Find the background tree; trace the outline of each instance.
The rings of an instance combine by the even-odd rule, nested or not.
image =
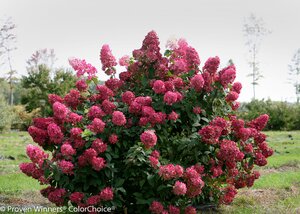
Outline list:
[[[4,62],[1,63],[9,67],[7,74],[9,76],[7,77],[8,81],[10,87],[9,88],[10,93],[9,100],[10,105],[13,105],[14,101],[14,95],[13,91],[14,87],[14,82],[17,80],[15,76],[16,72],[13,68],[12,65],[12,52],[17,49],[15,45],[16,41],[16,35],[15,33],[16,25],[13,23],[11,18],[7,18],[0,27],[0,56]]]
[[[254,14],[250,14],[250,16],[245,19],[243,27],[244,36],[246,40],[246,45],[248,49],[248,63],[252,70],[250,74],[248,76],[252,78],[252,82],[251,83],[253,86],[253,98],[254,100],[256,95],[255,90],[255,86],[258,85],[258,81],[263,77],[262,73],[259,67],[258,55],[260,46],[262,41],[263,37],[268,34],[271,33],[265,26],[265,24],[262,18],[257,18]]]
[[[51,109],[48,104],[48,94],[52,94],[54,93],[63,96],[72,88],[75,86],[76,78],[72,71],[67,69],[61,68],[53,68],[53,64],[55,60],[55,55],[53,50],[41,49],[43,50],[36,51],[27,62],[28,65],[27,70],[28,76],[23,76],[21,82],[23,87],[26,91],[21,98],[21,103],[26,106],[26,110],[30,112],[37,108],[41,108],[41,114],[45,116],[51,113]]]
[[[6,102],[9,103],[10,97],[10,86],[8,78],[0,77],[0,94],[2,94]],[[23,92],[23,90],[21,84],[21,80],[19,79],[15,79],[17,80],[13,81],[14,97],[14,105],[19,105],[21,102],[21,95]]]
[[[289,82],[295,87],[295,91],[297,99],[297,103],[299,103],[300,97],[300,82],[299,78],[300,74],[300,47],[294,54],[291,60],[291,64],[288,65],[289,69]]]

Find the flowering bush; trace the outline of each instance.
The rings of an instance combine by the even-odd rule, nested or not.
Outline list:
[[[128,213],[146,213],[146,209],[152,213],[196,213],[197,205],[211,203],[217,204],[222,203],[227,204],[231,203],[236,194],[238,188],[251,187],[255,179],[259,179],[259,173],[253,170],[254,165],[263,166],[267,164],[266,158],[272,155],[273,151],[267,146],[265,135],[261,132],[268,120],[268,115],[263,115],[249,122],[245,122],[234,115],[239,105],[237,99],[242,87],[240,83],[235,82],[236,70],[234,65],[219,70],[219,57],[208,58],[201,70],[199,57],[195,49],[182,39],[169,43],[164,55],[161,54],[157,35],[152,30],[145,38],[141,48],[133,51],[133,57],[123,56],[118,63],[127,70],[120,73],[119,78],[115,78],[117,62],[108,45],[102,47],[100,55],[103,71],[111,77],[103,85],[99,85],[96,75],[97,69],[84,60],[72,58],[69,62],[76,72],[79,79],[75,87],[63,98],[53,94],[48,95],[53,108],[53,117],[34,119],[33,124],[28,130],[33,139],[40,147],[30,145],[26,149],[32,163],[21,163],[20,169],[27,175],[39,180],[41,184],[49,185],[40,192],[58,206],[64,205],[84,207],[89,206],[114,206],[119,210],[127,209]],[[41,147],[52,154],[45,153]]]

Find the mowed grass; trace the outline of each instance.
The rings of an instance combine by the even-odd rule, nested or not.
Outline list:
[[[22,205],[26,204],[29,205],[36,204],[40,205],[49,203],[40,195],[39,190],[43,188],[38,181],[27,176],[20,172],[19,168],[19,164],[23,162],[30,162],[26,154],[25,149],[28,144],[33,144],[31,137],[25,132],[9,132],[5,133],[1,133],[0,136],[0,206],[5,204],[18,205]]]
[[[300,131],[295,131],[291,132],[264,132],[268,137],[268,143],[275,151],[273,156],[268,159],[268,165],[261,168],[256,168],[261,172],[261,176],[252,188],[240,190],[232,205],[226,206],[221,206],[219,209],[220,213],[239,213],[244,214],[251,213],[300,213]],[[49,202],[40,195],[39,190],[43,187],[35,180],[26,176],[20,172],[18,165],[23,162],[29,162],[25,151],[26,145],[33,143],[30,136],[25,132],[11,132],[0,134],[0,206],[4,204],[17,205],[41,205],[50,206]]]
[[[268,164],[265,168],[271,167],[276,168],[284,166],[293,166],[298,165],[298,169],[300,165],[300,132],[298,131],[291,131],[289,132],[266,132],[267,137],[268,136],[267,140],[268,144],[272,147],[274,151],[274,155],[269,158],[268,159]]]

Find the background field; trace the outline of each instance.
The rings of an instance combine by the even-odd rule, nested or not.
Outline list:
[[[273,156],[268,159],[268,165],[260,169],[261,177],[255,184],[253,188],[240,190],[238,195],[232,205],[228,206],[221,206],[218,211],[222,213],[300,213],[300,131],[280,132],[273,132],[265,132],[268,136],[269,145],[273,148],[275,152]],[[25,153],[25,148],[27,144],[32,143],[31,137],[25,132],[8,132],[0,135],[0,205],[10,205],[26,207],[39,205],[44,206],[52,206],[49,202],[40,195],[39,190],[41,187],[38,182],[20,173],[18,166],[19,163],[29,161]]]

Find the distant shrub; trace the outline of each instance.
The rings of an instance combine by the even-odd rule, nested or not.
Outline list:
[[[294,104],[286,102],[273,101],[269,100],[255,100],[248,103],[242,103],[239,112],[239,116],[246,120],[250,120],[255,118],[262,114],[268,114],[270,117],[269,121],[266,127],[266,130],[300,130],[300,104]]]
[[[12,107],[12,111],[13,113],[14,119],[11,126],[12,129],[15,129],[23,131],[29,129],[27,128],[31,125],[33,118],[40,116],[41,112],[40,113],[40,108],[34,109],[33,111],[29,112],[27,112],[24,105],[17,105]]]

